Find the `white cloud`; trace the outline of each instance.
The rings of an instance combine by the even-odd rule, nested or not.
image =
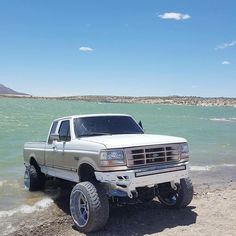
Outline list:
[[[93,49],[89,47],[80,47],[79,50],[83,52],[89,52],[93,51]]]
[[[227,65],[232,64],[230,62],[225,60],[225,61],[222,62],[222,65]]]
[[[235,44],[236,46],[236,40],[228,43],[224,43],[220,45],[219,45],[215,48],[216,50],[221,49],[223,49],[234,46]]]
[[[168,12],[158,15],[160,18],[164,19],[175,20],[179,20],[177,21],[182,20],[186,20],[190,18],[191,18],[191,16],[187,14],[177,13],[171,12]]]

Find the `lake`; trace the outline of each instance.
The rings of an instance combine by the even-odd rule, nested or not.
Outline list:
[[[45,140],[51,123],[53,119],[64,116],[85,114],[92,113],[120,113],[131,114],[137,121],[141,120],[146,133],[171,135],[183,137],[188,140],[191,154],[191,160],[192,170],[203,171],[215,166],[236,166],[236,108],[232,107],[211,107],[167,105],[141,104],[98,103],[45,99],[25,99],[1,98],[0,101],[0,219],[2,210],[2,217],[8,211],[16,208],[23,204],[29,204],[43,197],[43,193],[30,193],[24,189],[23,182],[24,169],[22,152],[24,142],[29,141],[38,141]]]

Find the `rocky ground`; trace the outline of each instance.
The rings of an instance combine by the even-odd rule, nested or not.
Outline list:
[[[163,236],[176,235],[208,235],[221,236],[236,235],[236,182],[228,182],[227,184],[218,186],[202,185],[195,186],[195,192],[193,201],[187,208],[178,210],[178,209],[173,210],[164,208],[156,199],[149,203],[112,208],[110,214],[110,218],[105,228],[100,232],[89,234],[90,235],[134,235],[138,236],[145,235],[159,235]],[[59,197],[48,209],[34,213],[25,215],[21,222],[10,235],[32,235],[37,236],[41,235],[46,236],[57,235],[61,236],[64,235],[78,236],[83,234],[77,231],[70,216],[69,209],[69,192],[62,197]]]

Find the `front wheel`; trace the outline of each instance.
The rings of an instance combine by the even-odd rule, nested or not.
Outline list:
[[[87,233],[99,230],[100,229],[105,226],[109,216],[109,205],[108,198],[104,191],[102,186],[98,184],[95,185],[90,182],[81,182],[74,186],[71,193],[70,198],[70,207],[71,215],[77,228],[79,229],[79,231]]]
[[[170,184],[163,184],[161,185],[159,190],[158,197],[159,201],[165,206],[169,208],[183,208],[190,204],[191,200],[192,202],[193,194],[193,186],[191,181],[190,178],[185,178],[180,180],[180,181],[181,182],[176,184],[176,188],[175,190],[171,188]]]

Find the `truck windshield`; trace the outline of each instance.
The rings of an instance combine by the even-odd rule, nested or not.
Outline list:
[[[87,117],[75,118],[74,121],[75,133],[76,137],[96,136],[103,135],[127,134],[143,134],[143,131],[139,126],[131,117],[127,116],[99,116],[95,117]]]

